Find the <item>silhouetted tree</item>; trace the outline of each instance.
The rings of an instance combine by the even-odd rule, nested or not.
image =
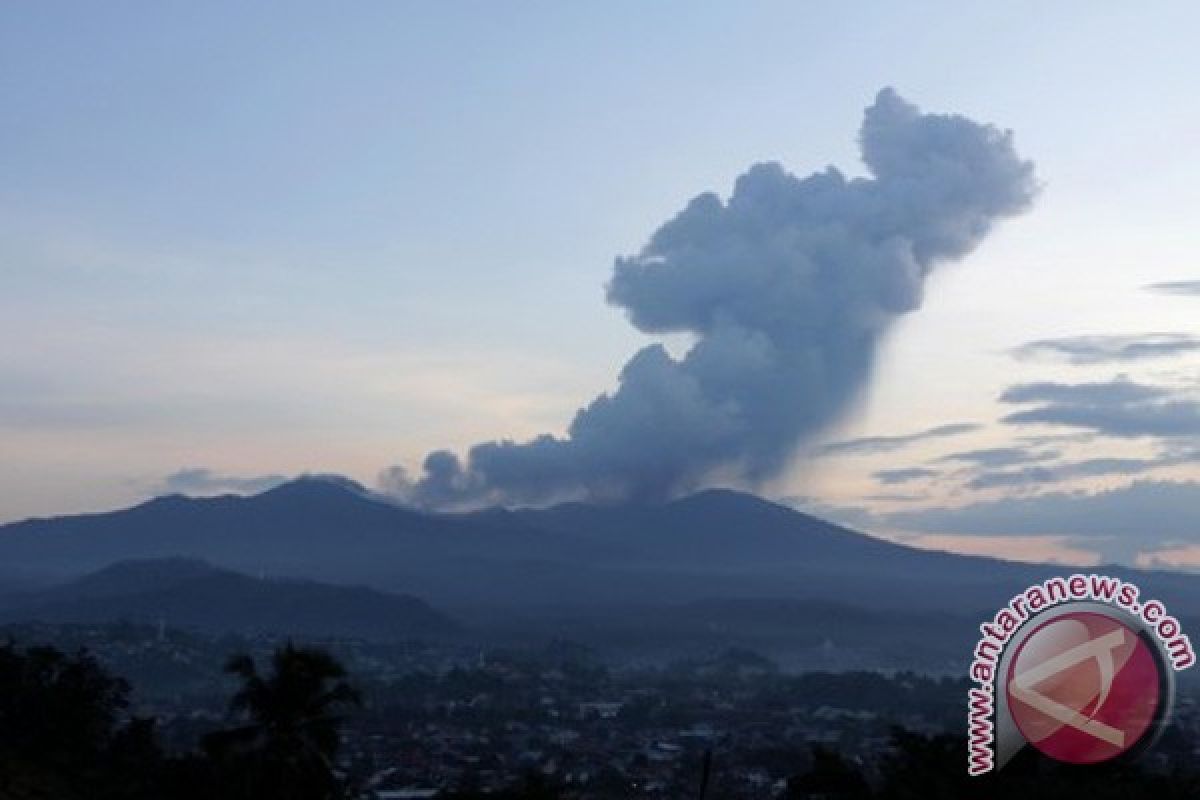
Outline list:
[[[813,748],[813,762],[808,772],[790,779],[787,784],[786,800],[808,800],[808,798],[819,798],[823,800],[868,800],[871,796],[870,788],[858,768],[846,761],[840,754],[819,746]]]
[[[563,796],[558,785],[539,772],[533,771],[527,773],[519,783],[496,792],[485,792],[475,789],[462,789],[445,795],[448,800],[519,800],[559,800]]]
[[[893,733],[893,752],[883,765],[883,781],[877,796],[882,800],[954,800],[973,798],[980,800],[1034,800],[1085,797],[1095,800],[1179,800],[1200,797],[1200,786],[1194,773],[1153,774],[1136,761],[1122,761],[1086,766],[1066,765],[1044,757],[1027,747],[1000,770],[981,777],[971,777],[966,774],[967,743],[964,737],[948,735],[928,737],[896,729]]]
[[[155,796],[153,788],[164,763],[151,721],[126,718],[129,687],[124,680],[111,676],[84,650],[70,657],[54,647],[41,646],[20,650],[11,642],[0,646],[0,798],[121,798],[131,800]]]
[[[243,654],[230,659],[225,670],[241,679],[241,686],[230,701],[230,711],[241,724],[209,735],[204,742],[205,750],[216,763],[227,797],[277,797],[298,800],[326,800],[344,795],[334,770],[342,713],[361,704],[358,692],[346,679],[346,670],[326,651],[295,647],[291,642],[274,652],[270,674],[262,675],[252,657]]]

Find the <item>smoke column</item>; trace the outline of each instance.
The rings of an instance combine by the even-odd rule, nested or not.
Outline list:
[[[833,166],[801,180],[775,163],[756,164],[738,178],[727,203],[712,192],[699,195],[656,231],[639,254],[616,259],[606,299],[625,310],[633,326],[648,334],[685,332],[696,335],[695,345],[678,361],[657,343],[639,350],[622,369],[615,392],[602,394],[576,413],[564,438],[545,434],[526,442],[490,441],[470,447],[465,463],[448,450],[429,453],[417,480],[410,480],[400,467],[385,471],[381,483],[410,502],[430,507],[541,503],[570,498],[601,500],[659,499],[693,489],[715,479],[755,485],[781,472],[800,444],[842,418],[868,381],[879,339],[894,319],[921,306],[924,281],[937,264],[967,255],[1000,219],[1026,210],[1037,191],[1032,164],[1015,154],[1011,133],[955,115],[925,114],[887,88],[865,112],[860,134],[861,155],[871,177],[848,179]]]

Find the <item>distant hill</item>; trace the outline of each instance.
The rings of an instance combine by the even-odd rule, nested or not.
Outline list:
[[[446,637],[458,633],[458,624],[418,599],[362,587],[336,586],[303,580],[254,578],[191,559],[168,559],[119,562],[100,571],[51,589],[6,597],[0,604],[0,622],[94,623],[127,622],[166,625],[215,633],[268,633],[303,636],[345,636],[380,641]]]
[[[533,530],[496,529],[488,525],[450,515],[426,514],[398,507],[362,490],[349,481],[305,477],[251,497],[229,495],[202,499],[170,494],[121,511],[31,520],[0,526],[0,562],[30,578],[54,582],[77,577],[121,560],[187,557],[252,574],[282,575],[340,582],[364,582],[382,588],[403,588],[406,575],[443,589],[487,580],[487,564],[544,559],[570,561],[599,558],[602,554]],[[445,568],[455,564],[461,576],[447,584]]]
[[[591,612],[609,619],[651,608],[682,607],[701,601],[755,598],[827,603],[882,611],[955,612],[978,620],[1030,583],[1070,569],[913,549],[858,533],[745,493],[713,489],[665,504],[596,505],[575,503],[542,510],[498,510],[453,514],[426,513],[397,506],[345,480],[303,478],[251,497],[162,497],[124,511],[21,522],[0,527],[0,564],[21,575],[68,581],[122,560],[186,557],[252,575],[283,576],[343,584],[362,584],[419,597],[441,608],[504,628],[532,619],[581,619]],[[1136,577],[1146,591],[1164,598],[1176,613],[1200,614],[1200,578],[1174,573],[1109,569],[1112,573]]]

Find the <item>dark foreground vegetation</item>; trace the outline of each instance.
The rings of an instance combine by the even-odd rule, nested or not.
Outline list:
[[[158,742],[154,721],[127,715],[130,686],[122,679],[111,676],[87,652],[69,656],[48,645],[21,650],[10,644],[0,649],[0,799],[9,800],[44,798],[48,800],[131,800],[211,798],[271,798],[320,799],[352,796],[331,767],[337,750],[340,713],[358,704],[358,697],[340,664],[323,651],[286,646],[277,650],[265,675],[248,656],[237,656],[229,660],[226,670],[240,679],[240,687],[229,701],[229,726],[206,735],[195,752],[167,756]]]
[[[69,654],[47,645],[22,648],[10,643],[0,647],[0,800],[182,800],[220,798],[231,800],[371,800],[402,795],[384,792],[338,760],[346,723],[368,713],[340,661],[321,649],[283,644],[261,665],[245,654],[228,659],[225,671],[234,682],[223,723],[201,734],[190,748],[168,748],[156,720],[132,713],[131,688],[86,651]],[[955,735],[914,733],[895,727],[881,759],[871,764],[826,744],[811,743],[802,749],[780,747],[771,757],[794,767],[788,780],[763,787],[759,796],[779,800],[995,800],[1080,797],[1169,800],[1200,797],[1200,774],[1189,768],[1192,748],[1177,729],[1170,729],[1153,767],[1144,762],[1079,769],[1054,764],[1027,750],[999,774],[983,778],[966,777],[965,740]],[[691,783],[656,787],[600,777],[583,787],[537,769],[501,788],[472,788],[469,781],[435,795],[443,800],[506,799],[574,800],[642,797],[729,800],[726,775],[734,766],[718,742],[697,757],[685,756],[683,774]]]

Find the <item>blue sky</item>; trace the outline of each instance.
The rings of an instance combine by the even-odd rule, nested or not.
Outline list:
[[[879,88],[890,85],[926,110],[960,113],[1013,130],[1044,189],[1033,210],[1005,224],[977,252],[937,274],[921,310],[903,318],[886,341],[869,393],[827,440],[904,436],[951,423],[976,424],[969,432],[912,440],[890,451],[801,456],[768,492],[932,547],[1131,560],[1159,551],[1186,565],[1200,539],[1200,517],[1183,500],[1161,522],[1165,535],[1115,545],[1089,537],[1086,517],[1002,528],[976,519],[984,505],[1063,491],[1095,495],[1135,486],[1136,481],[1194,486],[1200,467],[1186,455],[1200,434],[1188,416],[1200,374],[1200,355],[1183,345],[1169,355],[1113,360],[1111,339],[1089,364],[1055,357],[1055,348],[1011,352],[1031,341],[1149,333],[1196,336],[1200,297],[1141,288],[1159,282],[1199,279],[1200,108],[1193,32],[1200,15],[1188,2],[1153,9],[1079,3],[13,3],[0,10],[0,519],[117,507],[171,486],[167,478],[198,467],[228,484],[310,470],[346,473],[370,484],[383,467],[402,463],[411,469],[431,449],[562,431],[579,406],[611,386],[629,355],[653,339],[603,301],[614,256],[636,252],[689,198],[708,189],[727,196],[735,178],[756,161],[777,160],[800,176],[832,164],[861,175],[855,131]],[[1108,428],[1003,420],[1031,408],[1000,399],[1014,385],[1044,382],[1102,385],[1102,413],[1154,417],[1164,405],[1178,412],[1168,434],[1123,435]],[[1054,473],[1024,485],[976,489],[983,467],[957,453],[1016,448]],[[1112,408],[1121,380],[1169,392],[1140,405]],[[1019,437],[1075,435],[1042,445]],[[1063,466],[1119,458],[1121,465]]]

